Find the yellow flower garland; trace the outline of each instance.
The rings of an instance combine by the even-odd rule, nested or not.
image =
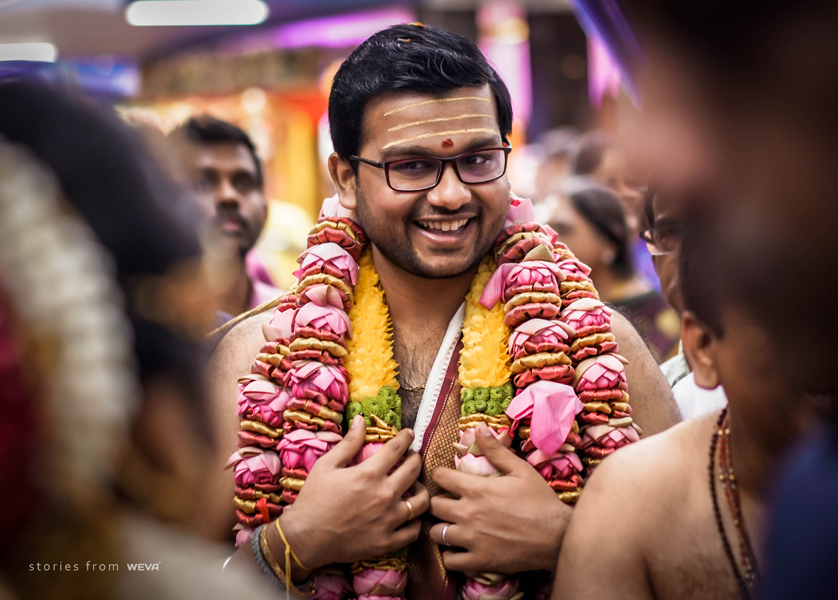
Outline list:
[[[396,376],[398,366],[393,356],[392,326],[383,291],[379,285],[379,278],[374,266],[370,249],[361,256],[359,275],[354,291],[356,300],[349,313],[354,335],[347,343],[348,353],[344,365],[351,375],[349,385],[350,401],[358,402],[375,395],[386,386],[398,391],[399,385]],[[507,352],[509,329],[504,323],[504,305],[499,302],[490,311],[480,304],[480,298],[496,267],[495,259],[490,255],[481,262],[466,297],[466,305],[462,337],[463,345],[459,365],[459,381],[464,388],[501,387],[511,379],[510,358]]]
[[[355,295],[355,302],[349,313],[353,331],[352,339],[347,341],[348,354],[345,360],[345,366],[350,375],[349,388],[351,401],[360,402],[366,398],[375,396],[384,385],[397,391],[399,387],[396,377],[398,366],[393,356],[392,333],[392,324],[383,291],[379,285],[379,277],[374,267],[371,250],[368,248],[361,257],[359,275],[354,291]]]
[[[490,255],[481,262],[466,299],[466,307],[462,337],[463,347],[460,358],[459,369],[459,379],[463,388],[494,387],[501,387],[509,381],[511,376],[510,367],[511,360],[507,352],[509,329],[504,323],[504,305],[499,301],[490,311],[480,304],[481,296],[496,267],[494,258]]]

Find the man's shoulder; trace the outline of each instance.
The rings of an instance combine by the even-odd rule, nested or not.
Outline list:
[[[652,497],[658,504],[670,496],[677,497],[688,488],[690,481],[704,464],[717,417],[717,412],[678,424],[667,430],[625,447],[608,457],[596,470],[590,479],[583,495],[598,496],[622,503],[628,501],[641,506]],[[614,496],[615,489],[620,491],[619,496]]]
[[[254,359],[265,339],[262,330],[262,326],[271,320],[273,312],[269,310],[249,317],[234,327],[226,333],[217,346],[213,356],[213,362],[222,362],[228,364],[232,362],[238,362],[246,357],[250,360]]]

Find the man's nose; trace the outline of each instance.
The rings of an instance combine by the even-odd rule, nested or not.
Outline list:
[[[453,211],[470,202],[471,198],[471,191],[468,186],[461,181],[457,175],[453,163],[448,163],[443,165],[443,170],[439,184],[428,192],[427,197],[430,204]]]
[[[239,206],[241,202],[239,195],[232,183],[228,178],[221,178],[215,192],[215,201],[216,205],[235,205],[235,208]]]

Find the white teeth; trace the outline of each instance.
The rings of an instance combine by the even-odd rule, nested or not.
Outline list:
[[[449,222],[423,221],[417,221],[422,228],[444,231],[455,231],[460,229],[468,223],[468,219],[458,220],[459,221]]]

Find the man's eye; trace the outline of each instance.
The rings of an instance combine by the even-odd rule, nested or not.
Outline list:
[[[245,193],[249,192],[253,190],[257,187],[255,179],[251,177],[247,176],[238,177],[233,181],[233,185],[237,191],[241,193]]]
[[[492,160],[492,155],[486,154],[471,154],[466,156],[461,159],[462,164],[469,166],[478,166],[486,163]]]
[[[666,248],[679,243],[681,236],[681,226],[674,226],[664,227],[654,231],[655,245]]]
[[[415,173],[430,170],[434,168],[432,161],[422,160],[410,160],[408,161],[403,161],[392,164],[390,168],[401,173]]]
[[[194,182],[194,187],[197,191],[206,192],[211,191],[215,188],[216,182],[212,177],[206,176],[199,176]]]

